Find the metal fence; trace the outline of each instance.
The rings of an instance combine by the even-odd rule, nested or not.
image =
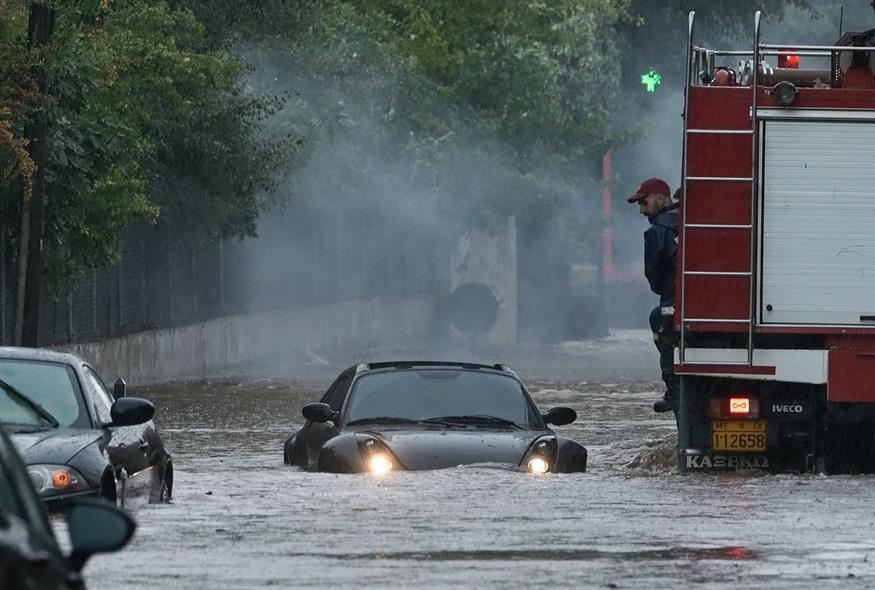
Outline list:
[[[63,287],[59,293],[44,293],[41,301],[39,345],[96,341],[146,330],[191,324],[226,315],[255,312],[386,295],[414,295],[443,293],[446,289],[450,242],[432,227],[418,227],[412,223],[392,223],[363,211],[331,211],[291,215],[277,214],[263,222],[259,238],[240,241],[231,240],[197,246],[159,227],[142,225],[128,228],[120,237],[120,257],[116,264],[88,271]],[[12,345],[15,310],[15,260],[7,251],[0,272],[4,287],[0,301],[0,341]]]

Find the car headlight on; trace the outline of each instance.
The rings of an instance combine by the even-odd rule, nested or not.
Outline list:
[[[384,475],[393,470],[394,464],[391,458],[387,453],[381,452],[377,452],[370,455],[367,459],[367,466],[370,473],[377,475]]]
[[[529,460],[527,466],[529,472],[534,473],[546,473],[549,469],[549,462],[544,458],[540,456],[535,456]]]
[[[557,444],[555,437],[551,436],[546,436],[540,438],[533,443],[529,449],[522,464],[528,472],[540,474],[549,472],[551,469],[555,460]]]
[[[40,495],[54,495],[87,490],[89,486],[83,477],[73,468],[61,465],[37,464],[26,466],[29,476],[34,486]]]
[[[356,437],[366,471],[375,475],[384,475],[399,468],[396,460],[392,454],[385,446],[382,442],[367,435],[357,435]]]

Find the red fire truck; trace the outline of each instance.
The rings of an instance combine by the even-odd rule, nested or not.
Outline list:
[[[835,46],[772,45],[760,41],[760,12],[755,15],[753,51],[716,51],[694,45],[694,13],[690,13],[684,121],[683,186],[675,322],[679,337],[674,369],[681,377],[678,458],[681,471],[755,468],[781,472],[875,472],[875,75],[875,30],[843,34]],[[820,69],[803,67],[807,62],[823,64]]]

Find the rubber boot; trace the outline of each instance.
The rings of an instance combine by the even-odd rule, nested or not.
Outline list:
[[[661,413],[672,411],[677,411],[679,406],[677,395],[673,396],[668,392],[666,392],[661,400],[658,401],[653,404],[653,408],[654,412]]]
[[[666,387],[666,391],[662,399],[653,404],[653,410],[658,413],[677,411],[679,407],[679,377],[673,372],[674,352],[677,336],[673,329],[673,317],[657,315],[658,308],[651,313],[651,325],[655,326],[654,335],[654,340],[660,356],[660,366],[662,379]]]

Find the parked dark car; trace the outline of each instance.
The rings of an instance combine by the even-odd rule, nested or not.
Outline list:
[[[521,380],[505,366],[442,362],[393,362],[365,364],[350,367],[337,378],[319,402],[306,405],[302,411],[306,423],[286,441],[284,447],[285,463],[305,470],[344,473],[383,473],[395,470],[428,470],[475,464],[497,464],[532,472],[581,472],[586,470],[587,450],[580,444],[555,434],[547,425],[567,425],[576,419],[576,411],[567,407],[556,407],[541,415]]]
[[[94,496],[121,504],[136,496],[154,502],[170,500],[174,478],[172,460],[153,422],[154,406],[147,400],[126,396],[124,381],[119,380],[111,395],[95,369],[75,355],[46,350],[6,347],[0,349],[0,422],[8,432],[25,462],[33,484],[51,509],[60,508],[73,497]]]
[[[135,529],[135,523],[128,514],[112,505],[88,499],[77,499],[70,504],[68,516],[71,550],[69,557],[64,555],[47,518],[46,509],[36,493],[25,466],[5,432],[0,428],[0,588],[12,590],[52,590],[85,588],[80,572],[87,560],[92,554],[117,550],[127,544]]]

